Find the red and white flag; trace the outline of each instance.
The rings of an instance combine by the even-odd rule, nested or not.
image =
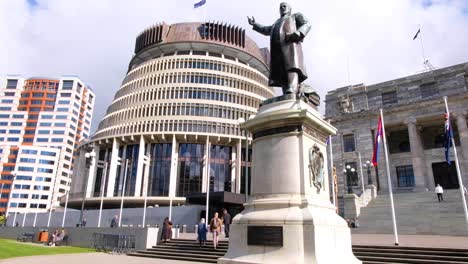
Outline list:
[[[381,143],[383,139],[383,132],[382,119],[380,115],[379,114],[379,118],[378,125],[375,137],[373,154],[372,163],[375,167],[376,166],[378,165],[378,161],[379,149]]]

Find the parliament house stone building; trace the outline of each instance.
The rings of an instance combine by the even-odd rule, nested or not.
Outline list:
[[[338,134],[332,138],[333,150],[333,161],[337,171],[339,207],[343,208],[343,198],[347,192],[361,193],[362,185],[375,184],[379,191],[384,193],[388,191],[388,185],[383,150],[381,146],[377,167],[369,166],[367,162],[372,160],[374,141],[379,115],[379,109],[383,108],[386,134],[388,145],[391,181],[394,192],[404,192],[433,191],[438,183],[446,189],[459,188],[454,161],[449,166],[445,158],[444,123],[445,106],[443,97],[447,96],[453,130],[459,158],[463,182],[468,185],[468,133],[467,122],[468,100],[468,62],[368,86],[363,84],[344,87],[329,92],[326,96],[326,116],[338,130]],[[450,159],[454,160],[453,151]]]
[[[148,206],[175,204],[204,204],[208,187],[210,192],[210,204],[220,207],[239,207],[245,200],[245,172],[250,173],[251,149],[245,157],[246,141],[252,139],[239,126],[240,118],[246,119],[255,114],[261,102],[274,96],[272,88],[267,85],[269,51],[260,48],[246,35],[244,30],[231,24],[211,23],[183,23],[170,25],[163,23],[148,28],[136,37],[135,53],[129,64],[128,71],[120,87],[91,139],[81,144],[78,164],[68,206],[79,209],[85,196],[84,207],[90,209],[100,207],[100,195],[104,195],[104,208],[119,208],[122,195],[125,195],[125,207],[143,207],[146,199]]]

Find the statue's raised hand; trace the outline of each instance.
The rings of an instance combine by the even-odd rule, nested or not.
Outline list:
[[[255,23],[255,19],[252,15],[252,17],[248,17],[247,15],[248,21],[248,22],[250,25],[254,25]]]

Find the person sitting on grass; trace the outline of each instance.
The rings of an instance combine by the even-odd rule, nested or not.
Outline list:
[[[49,246],[53,246],[52,247],[56,246],[56,243],[62,241],[64,241],[63,240],[65,236],[65,231],[63,228],[61,231],[57,230],[52,234],[52,238],[50,242],[49,241]]]

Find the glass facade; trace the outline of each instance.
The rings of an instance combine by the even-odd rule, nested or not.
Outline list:
[[[129,164],[127,174],[126,184],[124,192],[125,197],[126,196],[134,196],[135,194],[135,189],[137,172],[138,162],[139,145],[137,144],[133,144],[135,145],[127,145],[126,148],[126,159],[129,160]]]
[[[192,193],[200,193],[202,189],[203,165],[203,159],[205,152],[205,144],[179,144],[179,157],[177,177],[178,177],[177,182],[178,183],[177,190],[177,196],[186,196]]]
[[[245,168],[247,165],[247,177],[249,185],[249,195],[251,192],[251,177],[252,157],[252,149],[248,149],[247,161],[246,163],[245,152],[245,148],[242,148],[241,153],[241,180],[240,193],[245,193],[246,181],[246,168]]]
[[[150,196],[168,196],[169,192],[169,188],[171,164],[171,158],[172,144],[168,143],[164,144],[151,144],[150,151],[150,156],[151,158],[149,171],[148,194]]]
[[[210,191],[214,192],[231,191],[231,158],[232,148],[228,146],[212,145],[210,151]]]

